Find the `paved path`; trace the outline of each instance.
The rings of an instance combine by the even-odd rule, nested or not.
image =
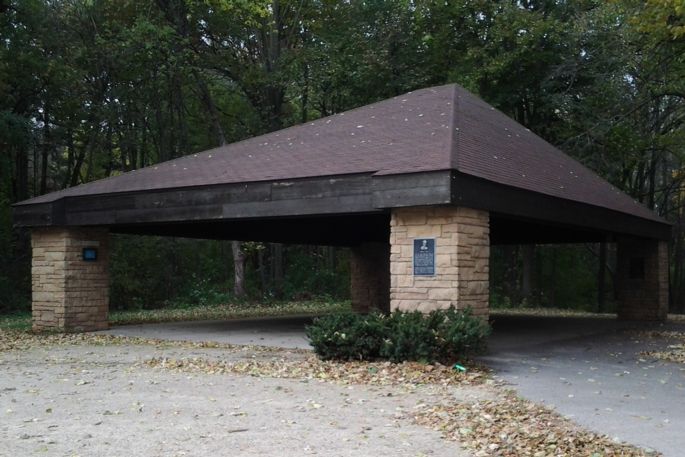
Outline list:
[[[212,341],[231,344],[244,345],[253,345],[288,348],[300,348],[309,349],[310,345],[304,334],[304,327],[310,323],[312,318],[304,316],[293,316],[291,317],[240,319],[225,321],[199,321],[119,326],[105,331],[102,333],[124,336],[150,338],[180,341]]]
[[[503,318],[495,322],[490,355],[481,359],[497,371],[497,376],[511,384],[523,397],[552,406],[581,425],[631,443],[663,452],[665,456],[681,457],[685,445],[685,366],[641,357],[637,354],[644,350],[662,348],[670,342],[662,340],[639,339],[628,329],[636,325],[607,319]],[[681,325],[674,328],[685,332],[685,326]]]

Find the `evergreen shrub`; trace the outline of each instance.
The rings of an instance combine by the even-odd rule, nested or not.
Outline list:
[[[444,310],[436,310],[426,314],[417,311],[411,312],[394,311],[388,315],[377,313],[366,314],[340,313],[319,317],[306,329],[306,333],[317,355],[324,360],[388,360],[396,363],[405,361],[440,362],[462,361],[485,350],[487,337],[490,332],[490,327],[483,319],[473,316],[469,309],[463,310],[451,308]]]

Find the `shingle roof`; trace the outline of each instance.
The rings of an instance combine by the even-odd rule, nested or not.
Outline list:
[[[362,173],[389,175],[450,169],[505,185],[614,210],[643,218],[663,222],[660,218],[582,165],[513,120],[456,84],[420,90],[311,122],[155,165],[120,175],[37,197],[19,204],[47,203],[66,197],[250,182],[268,181]]]

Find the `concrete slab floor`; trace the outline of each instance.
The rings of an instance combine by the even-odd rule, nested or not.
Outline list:
[[[209,341],[240,345],[253,345],[288,348],[300,348],[309,349],[310,345],[304,334],[304,327],[313,321],[311,316],[288,316],[290,317],[237,319],[224,321],[195,321],[149,324],[118,326],[102,332],[108,334],[124,336],[179,341]]]
[[[682,456],[685,448],[685,371],[685,366],[638,356],[641,351],[662,349],[668,345],[668,341],[638,337],[631,329],[663,329],[685,331],[684,324],[653,325],[642,323],[619,322],[613,319],[585,318],[528,318],[500,318],[493,322],[494,331],[490,346],[490,354],[480,359],[494,369],[497,377],[507,382],[522,396],[535,402],[546,404],[583,426],[626,442],[660,451],[667,457]]]
[[[641,357],[638,352],[662,348],[668,345],[668,341],[636,338],[633,329],[666,328],[643,323],[625,322],[604,318],[557,318],[524,316],[510,317],[497,316],[493,321],[494,332],[490,340],[490,353],[480,359],[494,369],[497,377],[508,383],[525,398],[554,407],[557,411],[585,427],[633,444],[658,450],[666,456],[681,456],[685,444],[685,366]],[[311,321],[311,317],[286,317],[225,321],[203,321],[121,326],[105,331],[110,334],[174,340],[207,341],[292,348],[310,348],[302,328]],[[672,324],[667,328],[685,331],[685,324]]]

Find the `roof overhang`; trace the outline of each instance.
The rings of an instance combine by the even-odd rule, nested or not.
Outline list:
[[[193,235],[192,223],[204,223],[206,228],[214,224],[243,222],[244,230],[235,233],[223,232],[225,237],[248,238],[255,225],[246,221],[384,214],[393,208],[422,206],[457,205],[490,211],[498,221],[507,220],[506,230],[519,227],[510,233],[492,234],[502,242],[554,242],[605,239],[618,235],[626,235],[667,240],[672,232],[669,224],[599,207],[500,184],[450,170],[379,176],[370,173],[259,182],[64,197],[48,203],[18,204],[13,207],[15,225],[23,227],[76,226],[107,226],[116,232]],[[175,224],[183,224],[184,230],[170,230]],[[525,227],[538,227],[536,232]],[[545,233],[556,230],[556,234]]]

